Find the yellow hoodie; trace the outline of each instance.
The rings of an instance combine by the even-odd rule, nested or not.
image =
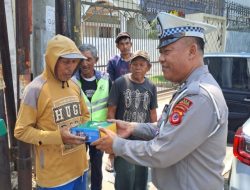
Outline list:
[[[59,57],[66,54],[72,53],[81,55],[81,53],[78,49],[73,41],[68,38],[61,35],[57,35],[49,41],[48,44],[45,57],[46,59],[46,67],[43,73],[34,79],[25,89],[24,95],[21,103],[15,128],[14,134],[16,138],[27,143],[34,144],[36,159],[36,174],[37,184],[42,187],[53,187],[67,182],[77,177],[81,176],[88,167],[85,145],[64,145],[62,141],[59,129],[61,127],[68,126],[72,127],[85,122],[89,119],[89,114],[86,105],[81,96],[81,91],[78,85],[71,80],[65,81],[66,85],[62,86],[63,82],[59,80],[55,77],[55,66]]]

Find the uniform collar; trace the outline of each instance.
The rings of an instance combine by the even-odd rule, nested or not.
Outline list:
[[[201,74],[202,75],[206,73],[210,73],[209,72],[207,65],[202,65],[204,66],[201,66],[195,69],[189,76],[186,81],[183,82],[180,86],[180,90],[184,89],[187,86],[194,81],[200,80],[199,79]]]

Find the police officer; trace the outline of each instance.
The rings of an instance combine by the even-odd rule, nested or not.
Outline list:
[[[181,190],[216,190],[223,189],[223,177],[221,173],[223,169],[223,161],[226,151],[226,146],[228,109],[221,90],[203,62],[204,40],[204,33],[214,30],[213,26],[201,23],[194,22],[189,20],[165,13],[159,13],[157,17],[160,41],[159,47],[160,53],[159,60],[162,66],[162,70],[165,78],[173,82],[180,84],[180,88],[174,96],[169,105],[164,111],[161,118],[158,122],[158,129],[152,124],[129,123],[122,121],[117,121],[118,136],[110,131],[104,129],[100,129],[108,134],[94,143],[97,148],[124,158],[130,162],[150,167],[152,168],[152,180],[154,184],[158,189]],[[126,137],[131,134],[139,139],[146,139],[149,141],[131,141],[120,137]]]

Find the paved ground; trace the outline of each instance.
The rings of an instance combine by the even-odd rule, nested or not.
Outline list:
[[[114,173],[110,173],[105,170],[104,168],[107,161],[108,156],[106,153],[103,158],[103,190],[114,190],[114,175],[115,175]],[[148,190],[157,190],[154,186],[151,181],[151,178],[149,174]],[[151,173],[150,170],[149,173]]]

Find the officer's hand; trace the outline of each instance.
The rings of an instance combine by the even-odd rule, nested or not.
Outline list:
[[[68,144],[79,145],[85,143],[85,137],[76,136],[71,134],[70,132],[70,128],[68,127],[63,127],[61,128],[60,129],[61,137],[64,144]]]
[[[114,122],[116,123],[116,127],[118,136],[122,137],[123,138],[128,138],[133,132],[135,127],[135,123],[131,122],[122,121],[122,120],[109,119],[108,121],[110,122]]]
[[[112,145],[113,147],[113,141],[114,139],[117,135],[113,132],[109,130],[104,128],[100,128],[99,131],[105,134],[105,136],[90,144],[97,147],[96,148],[101,150],[104,151],[109,154],[113,154],[113,150]]]

